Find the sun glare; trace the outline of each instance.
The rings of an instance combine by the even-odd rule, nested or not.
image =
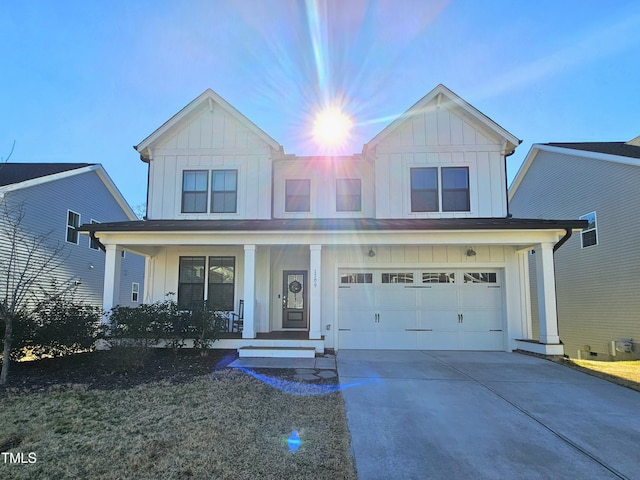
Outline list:
[[[313,136],[317,144],[322,147],[337,148],[344,146],[350,135],[353,124],[351,118],[339,109],[334,107],[330,107],[318,112],[315,116],[313,124]]]

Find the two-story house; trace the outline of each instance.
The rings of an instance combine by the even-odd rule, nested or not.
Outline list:
[[[117,301],[112,287],[123,248],[147,257],[145,284],[151,300],[162,300],[168,292],[176,292],[179,304],[206,300],[221,309],[238,313],[242,300],[244,317],[243,333],[216,343],[215,347],[305,347],[315,351],[347,349],[527,350],[545,354],[563,354],[557,335],[553,251],[573,230],[582,228],[584,221],[511,219],[507,207],[506,160],[520,141],[441,84],[383,130],[354,155],[301,157],[284,153],[284,148],[213,91],[204,92],[135,147],[149,167],[147,220],[84,226],[107,247],[107,266],[104,304],[107,309]],[[538,338],[533,338],[530,315],[527,252],[533,248],[539,251],[538,299],[541,322]]]
[[[585,219],[589,224],[579,235],[575,235],[556,255],[556,267],[559,332],[567,356],[595,360],[628,360],[640,358],[640,350],[637,346],[640,336],[640,297],[633,279],[640,268],[640,256],[635,252],[636,229],[640,224],[637,217],[640,204],[640,136],[628,141],[533,144],[509,191],[511,210],[519,215],[559,218],[573,217]],[[537,329],[537,312],[533,304],[533,329]],[[535,279],[536,269],[532,265],[530,272]],[[535,296],[535,282],[531,281],[532,292]],[[531,260],[538,254],[532,252]]]
[[[0,163],[0,270],[3,274],[0,284],[2,294],[13,291],[17,281],[17,272],[25,271],[28,277],[35,275],[28,267],[29,256],[38,255],[43,249],[45,258],[52,252],[60,251],[34,284],[29,296],[37,294],[41,286],[49,292],[53,282],[55,291],[73,293],[74,300],[102,307],[105,272],[105,255],[98,243],[79,233],[81,223],[95,224],[110,221],[133,221],[136,216],[101,164],[75,163]],[[139,305],[143,299],[145,261],[143,257],[122,251],[120,260],[121,268],[114,280],[117,284],[119,293],[114,299],[115,303],[125,305]],[[14,225],[18,234],[18,242],[11,240]]]

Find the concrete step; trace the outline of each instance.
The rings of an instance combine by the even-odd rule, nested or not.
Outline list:
[[[257,358],[315,358],[315,347],[298,347],[254,346],[246,346],[238,348],[239,357],[244,358],[248,357]]]

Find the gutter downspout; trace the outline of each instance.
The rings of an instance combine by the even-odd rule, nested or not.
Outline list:
[[[95,236],[95,231],[90,231],[89,233],[91,240],[97,244],[101,251],[102,250],[105,254],[106,252],[106,248],[99,239],[99,238]]]
[[[565,231],[566,232],[564,236],[554,245],[553,249],[553,253],[554,253],[565,243],[569,240],[572,235],[572,229],[571,229],[566,228]]]
[[[504,160],[505,185],[506,205],[506,218],[513,218],[509,210],[509,205],[508,192],[509,188],[508,179],[507,164],[506,159],[515,153],[515,147],[510,153],[506,153],[507,142],[505,141],[503,145],[502,153]],[[518,145],[522,144],[522,140],[518,140]]]

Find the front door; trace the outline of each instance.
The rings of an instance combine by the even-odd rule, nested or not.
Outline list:
[[[306,289],[307,271],[293,270],[287,270],[283,272],[283,288],[282,292],[283,312],[283,328],[294,328],[307,329],[307,299]]]

